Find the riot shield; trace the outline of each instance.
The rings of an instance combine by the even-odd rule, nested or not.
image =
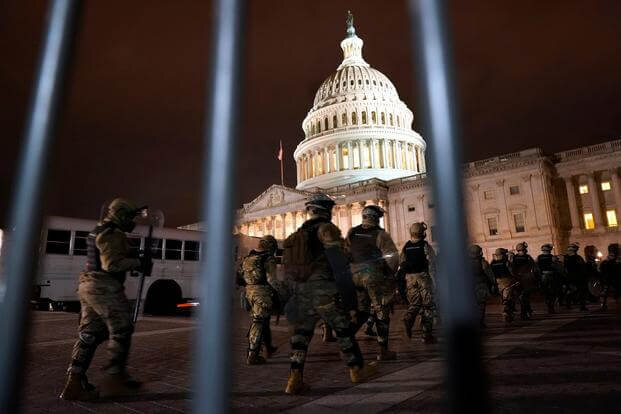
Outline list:
[[[588,281],[588,289],[591,295],[595,297],[600,297],[603,293],[605,288],[601,280],[595,277],[591,277]]]

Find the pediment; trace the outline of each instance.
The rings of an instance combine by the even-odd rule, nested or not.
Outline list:
[[[265,209],[277,207],[283,205],[305,200],[311,193],[294,189],[284,186],[274,184],[249,203],[244,204],[243,208],[244,212],[248,213]]]

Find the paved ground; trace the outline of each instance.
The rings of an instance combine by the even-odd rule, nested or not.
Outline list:
[[[621,413],[621,312],[614,307],[607,313],[567,311],[552,317],[544,316],[541,304],[537,302],[535,320],[527,322],[517,322],[509,329],[502,325],[498,305],[491,305],[485,341],[485,362],[490,378],[490,398],[495,413]],[[409,342],[404,339],[400,323],[395,323],[391,331],[392,347],[399,352],[399,360],[380,364],[381,376],[367,384],[351,386],[335,344],[322,344],[318,334],[313,340],[304,379],[313,387],[307,395],[294,397],[283,395],[288,369],[288,339],[286,321],[274,328],[275,343],[281,348],[267,366],[248,367],[243,364],[248,317],[236,311],[232,401],[233,411],[241,413],[273,412],[306,413],[438,413],[444,411],[443,361],[442,344],[425,346],[416,341]],[[70,403],[58,400],[75,334],[77,314],[35,312],[29,345],[22,399],[22,411],[30,413],[173,413],[189,411],[191,378],[191,345],[196,326],[191,317],[143,318],[139,321],[132,348],[130,371],[147,383],[144,390],[134,397],[116,401],[101,401],[93,403]],[[95,384],[100,380],[104,354],[102,348],[96,357],[88,379]],[[376,345],[373,339],[360,335],[361,346],[367,360],[375,357]],[[402,312],[398,310],[393,317],[398,322]]]

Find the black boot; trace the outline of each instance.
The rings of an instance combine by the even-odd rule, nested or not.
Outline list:
[[[98,398],[99,394],[93,385],[89,384],[85,375],[81,374],[69,373],[67,379],[66,385],[58,398],[71,401],[90,401]]]

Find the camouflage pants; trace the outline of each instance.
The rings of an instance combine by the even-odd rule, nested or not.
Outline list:
[[[515,308],[519,295],[518,285],[516,285],[517,280],[513,278],[508,277],[505,277],[497,279],[498,288],[500,292],[503,306],[503,313],[506,315],[511,315],[515,312]]]
[[[335,332],[336,340],[345,359],[347,367],[363,366],[363,359],[359,346],[355,339],[349,314],[341,305],[335,282],[326,280],[298,283],[292,305],[295,306],[295,319],[289,321],[292,332],[291,343],[291,353],[290,360],[292,369],[303,369],[307,353],[317,322],[321,319]]]
[[[257,285],[250,285],[246,287],[246,297],[251,307],[250,314],[252,318],[252,322],[248,333],[249,351],[256,351],[260,350],[261,344],[271,345],[271,340],[270,319],[273,308],[272,291],[269,286]]]
[[[404,321],[412,327],[419,313],[421,317],[421,327],[424,334],[431,334],[433,326],[433,321],[435,305],[433,287],[433,282],[430,275],[426,272],[418,273],[406,274],[406,292],[409,304]]]
[[[367,321],[370,315],[374,315],[376,326],[378,343],[382,346],[387,346],[388,342],[390,318],[390,303],[392,296],[392,292],[383,273],[378,272],[368,268],[353,273],[353,281],[356,287],[358,310],[356,327],[356,331]]]
[[[104,368],[107,373],[112,374],[124,372],[129,352],[133,330],[130,306],[124,292],[124,287],[122,283],[108,275],[97,273],[85,273],[80,276],[78,291],[81,305],[81,316],[78,331],[78,339],[73,348],[71,364],[68,371],[72,373],[84,373],[88,369],[98,345],[107,340],[108,363]]]

